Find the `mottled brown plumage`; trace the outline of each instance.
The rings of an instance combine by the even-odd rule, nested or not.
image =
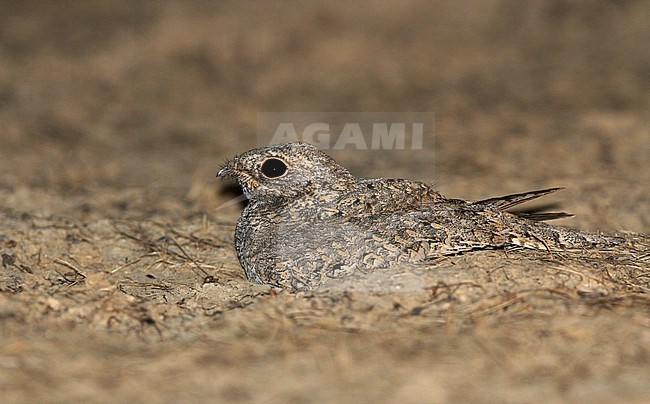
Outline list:
[[[339,278],[387,267],[400,262],[415,262],[474,250],[502,248],[512,246],[558,251],[564,249],[606,247],[622,242],[618,238],[553,226],[536,221],[568,216],[564,213],[516,214],[505,211],[520,203],[554,192],[557,188],[536,191],[477,201],[469,201],[445,198],[426,183],[401,179],[357,179],[327,155],[308,143],[297,142],[251,150],[236,157],[223,166],[217,175],[237,179],[249,201],[236,226],[235,239],[237,255],[249,279],[256,282],[301,290],[314,290],[328,278]]]

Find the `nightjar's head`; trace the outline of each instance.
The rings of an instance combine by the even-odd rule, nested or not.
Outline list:
[[[255,200],[276,200],[284,198],[295,198],[299,196],[316,192],[324,193],[342,191],[356,182],[349,172],[335,162],[332,158],[309,143],[301,142],[294,142],[250,150],[237,156],[225,164],[217,173],[217,177],[229,177],[238,181],[248,199]]]

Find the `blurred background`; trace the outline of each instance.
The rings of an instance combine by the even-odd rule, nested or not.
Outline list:
[[[111,1],[4,1],[0,10],[0,188],[4,205],[44,213],[56,211],[53,200],[78,202],[61,207],[65,211],[103,212],[108,215],[133,214],[139,200],[148,209],[162,209],[161,197],[179,202],[190,212],[236,215],[237,211],[213,211],[226,200],[213,176],[223,160],[256,145],[258,112],[308,111],[433,112],[436,118],[434,139],[425,139],[423,153],[414,159],[360,157],[351,149],[331,153],[358,176],[410,177],[434,182],[448,196],[473,199],[549,186],[566,186],[561,207],[579,215],[561,224],[591,229],[648,231],[650,212],[650,51],[650,1],[555,0],[522,2],[515,0],[299,2]]]

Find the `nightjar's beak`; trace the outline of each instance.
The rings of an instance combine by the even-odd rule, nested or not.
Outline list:
[[[237,159],[233,159],[224,164],[216,174],[217,177],[223,178],[235,181],[240,185],[247,198],[250,198],[253,190],[259,186],[259,182],[252,176],[241,166],[241,162]]]
[[[236,174],[231,167],[230,164],[225,164],[227,165],[222,166],[216,174],[216,177],[227,178],[231,178],[235,179],[236,178]]]
[[[227,167],[223,167],[216,173],[216,177],[222,177],[226,176]]]
[[[228,162],[222,166],[216,174],[216,178],[217,177],[233,180],[240,182],[239,177],[237,174],[239,172],[232,168],[232,163]],[[215,208],[217,210],[239,203],[248,199],[246,192],[247,192],[246,187],[242,185],[244,193],[226,202]]]

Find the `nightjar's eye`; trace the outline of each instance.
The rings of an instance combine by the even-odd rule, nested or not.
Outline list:
[[[264,176],[268,178],[277,178],[283,176],[287,170],[287,166],[284,161],[277,158],[269,158],[263,162],[261,167],[261,171]]]

